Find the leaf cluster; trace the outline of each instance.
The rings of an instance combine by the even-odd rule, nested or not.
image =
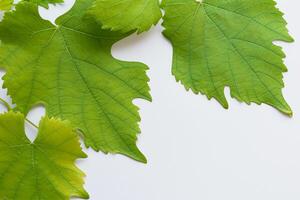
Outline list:
[[[40,17],[37,6],[48,8],[49,4],[62,3],[62,0],[24,0],[13,6],[13,0],[0,0],[0,10],[5,11],[4,19],[0,22],[0,64],[6,71],[3,84],[16,105],[14,109],[0,116],[0,198],[9,199],[68,199],[73,196],[90,198],[83,188],[83,174],[74,164],[75,159],[87,157],[81,150],[78,135],[83,135],[85,146],[106,153],[119,153],[146,164],[146,158],[136,146],[137,136],[140,132],[138,124],[141,119],[138,112],[138,107],[131,102],[137,98],[151,101],[149,79],[146,73],[148,67],[142,63],[118,60],[111,55],[112,45],[133,33],[141,33],[148,30],[162,19],[164,28],[163,35],[172,43],[173,49],[172,75],[188,90],[206,95],[208,99],[215,98],[225,108],[229,107],[224,91],[224,87],[229,87],[233,98],[246,103],[268,104],[288,115],[292,116],[292,110],[282,95],[283,81],[283,74],[287,69],[283,62],[285,55],[281,48],[272,43],[277,40],[289,42],[293,41],[286,28],[286,23],[274,0],[234,0],[230,1],[210,0],[163,0],[161,4],[156,0],[77,0],[72,9],[57,19],[54,24]],[[38,127],[38,136],[34,142],[29,142],[24,133],[25,116],[32,107],[39,104],[45,105],[47,116],[42,119]]]

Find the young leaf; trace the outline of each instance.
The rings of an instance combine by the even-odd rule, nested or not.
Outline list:
[[[43,118],[40,123],[37,138],[32,144],[24,133],[24,116],[19,113],[10,112],[0,115],[0,198],[12,200],[23,199],[42,199],[46,200],[61,199],[67,200],[74,196],[86,199],[89,197],[83,186],[83,179],[84,175],[74,164],[75,160],[79,158],[85,158],[86,156],[80,147],[79,138],[68,123],[60,121],[55,119]]]
[[[0,9],[1,11],[5,11],[10,10],[13,4],[13,0],[0,0]]]
[[[93,0],[77,0],[75,6],[66,14],[58,19],[55,26],[41,18],[38,13],[36,5],[24,2],[17,5],[16,11],[7,13],[0,25],[0,38],[3,43],[0,49],[0,66],[6,66],[7,73],[4,77],[4,87],[8,88],[8,92],[16,103],[20,111],[27,113],[32,106],[38,103],[43,103],[46,107],[48,115],[70,120],[74,126],[78,127],[83,133],[85,137],[85,144],[103,152],[120,153],[142,162],[146,162],[145,158],[136,146],[136,136],[140,131],[138,125],[140,119],[137,108],[131,101],[136,98],[141,98],[151,100],[146,72],[147,68],[144,64],[132,62],[124,62],[111,57],[111,47],[115,42],[128,35],[102,30],[99,25],[93,20],[83,16],[85,12],[92,4]]]
[[[123,32],[128,32],[136,29],[138,33],[146,31],[153,25],[157,24],[162,15],[160,9],[158,0],[121,0],[123,1],[117,0],[96,0],[94,5],[89,12],[94,15],[97,20],[101,23],[103,28],[115,30],[119,30]]]
[[[163,0],[163,7],[165,11],[164,22],[163,24],[165,28],[164,34],[172,43],[174,50],[174,56],[172,73],[176,77],[177,81],[181,81],[187,89],[191,89],[196,93],[200,92],[206,95],[209,99],[216,98],[225,108],[229,107],[227,101],[224,95],[224,87],[229,86],[231,90],[231,96],[241,101],[248,103],[254,102],[258,104],[264,103],[268,104],[289,115],[292,115],[292,111],[284,99],[281,91],[284,86],[282,79],[282,72],[288,71],[282,61],[285,56],[280,47],[273,44],[273,41],[278,40],[290,42],[293,41],[286,28],[286,22],[282,17],[282,13],[276,8],[274,0],[233,0],[229,1],[211,0]]]
[[[53,4],[62,3],[65,1],[63,0],[23,0],[26,1],[31,2],[36,4],[45,8],[49,8],[49,4]]]

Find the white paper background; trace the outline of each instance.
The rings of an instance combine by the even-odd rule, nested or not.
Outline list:
[[[78,162],[80,168],[86,172],[86,188],[89,192],[92,200],[220,200],[300,200],[300,194],[300,70],[299,66],[300,44],[299,12],[300,2],[296,0],[287,1],[278,0],[279,8],[285,12],[285,17],[289,22],[288,27],[296,42],[292,44],[280,43],[287,55],[285,62],[290,70],[284,76],[285,86],[284,95],[295,113],[292,119],[285,116],[269,106],[246,105],[229,98],[228,88],[226,92],[230,105],[230,110],[224,110],[215,100],[209,101],[203,96],[186,92],[180,84],[176,83],[170,72],[172,55],[172,48],[168,41],[161,35],[162,26],[158,25],[149,32],[138,35],[134,35],[119,42],[113,47],[113,55],[119,59],[145,62],[150,68],[148,74],[151,79],[150,85],[153,98],[152,103],[140,100],[133,101],[141,108],[140,113],[142,117],[141,127],[142,133],[139,137],[138,145],[148,158],[148,164],[144,165],[119,155],[106,155],[89,150],[85,150],[90,158]],[[74,0],[66,0],[65,5],[55,7],[48,11],[41,9],[42,17],[52,20],[72,6]],[[28,117],[37,124],[44,111],[41,107],[33,110]],[[28,126],[27,131],[32,138],[34,130]],[[7,99],[5,90],[0,90],[0,96]],[[2,112],[5,107],[0,107]]]

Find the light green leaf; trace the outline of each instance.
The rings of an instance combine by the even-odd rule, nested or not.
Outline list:
[[[165,28],[164,34],[172,43],[174,50],[173,67],[172,72],[178,81],[182,82],[186,89],[191,89],[196,93],[204,93],[209,99],[216,98],[225,108],[229,107],[227,101],[224,95],[224,87],[229,86],[231,90],[231,96],[241,101],[248,103],[254,102],[258,104],[264,103],[268,104],[289,115],[292,115],[292,111],[284,99],[281,91],[284,86],[282,79],[282,73],[287,70],[282,60],[285,56],[280,47],[273,44],[273,41],[280,40],[289,42],[293,41],[286,28],[286,23],[282,16],[282,13],[276,8],[274,0],[232,0],[228,1],[212,0],[163,0],[163,7],[165,11],[164,22],[163,24]]]
[[[0,0],[0,10],[5,11],[10,10],[13,4],[13,0]]]
[[[46,8],[49,8],[49,4],[53,4],[62,3],[65,1],[63,0],[22,0],[25,1],[31,2]],[[0,0],[0,10],[6,11],[11,9],[14,2],[14,0]]]
[[[102,27],[107,29],[118,30],[125,32],[136,30],[140,33],[148,30],[153,25],[157,24],[162,15],[160,9],[158,0],[100,0],[96,0],[94,5],[90,11],[95,17],[103,26]]]
[[[87,199],[89,196],[83,188],[83,179],[84,175],[74,164],[75,160],[79,158],[85,158],[86,156],[81,149],[78,136],[72,129],[69,123],[54,119],[50,119],[46,117],[42,119],[39,126],[38,135],[33,144],[29,141],[24,132],[24,116],[19,113],[9,112],[0,115],[0,199],[15,200],[19,199],[26,200],[42,199],[47,200],[61,199],[68,200],[73,196]]]
[[[26,1],[31,2],[36,4],[45,8],[49,8],[49,4],[53,4],[62,3],[65,1],[63,0],[23,0]]]
[[[6,67],[7,72],[4,78],[4,87],[8,88],[8,92],[21,111],[26,114],[33,105],[40,103],[45,104],[48,115],[70,120],[74,126],[79,128],[83,132],[85,139],[85,144],[96,150],[100,150],[106,153],[120,153],[142,162],[146,162],[145,158],[136,146],[137,135],[140,131],[138,124],[140,120],[138,109],[132,102],[134,98],[141,98],[151,100],[148,84],[149,79],[146,74],[147,66],[140,63],[119,61],[111,56],[111,48],[114,43],[127,36],[119,33],[101,30],[99,25],[93,20],[81,15],[92,5],[93,0],[78,0],[70,12],[58,19],[55,26],[48,21],[41,19],[35,5],[23,2],[17,5],[16,11],[7,13],[4,19],[0,24],[0,38],[3,43],[0,50],[0,65]]]

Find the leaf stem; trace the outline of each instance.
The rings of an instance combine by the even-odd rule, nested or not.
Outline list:
[[[6,107],[8,111],[12,110],[12,108],[9,104],[9,103],[4,100],[5,99],[0,98],[0,102]],[[26,117],[25,120],[27,122],[34,127],[38,129],[38,126],[36,125],[28,119]]]
[[[25,117],[25,121],[29,123],[31,125],[37,129],[40,128],[28,119],[26,118]]]
[[[11,105],[10,107],[9,103],[7,103],[4,99],[0,98],[0,102],[4,104],[3,105],[9,110],[12,110]]]

